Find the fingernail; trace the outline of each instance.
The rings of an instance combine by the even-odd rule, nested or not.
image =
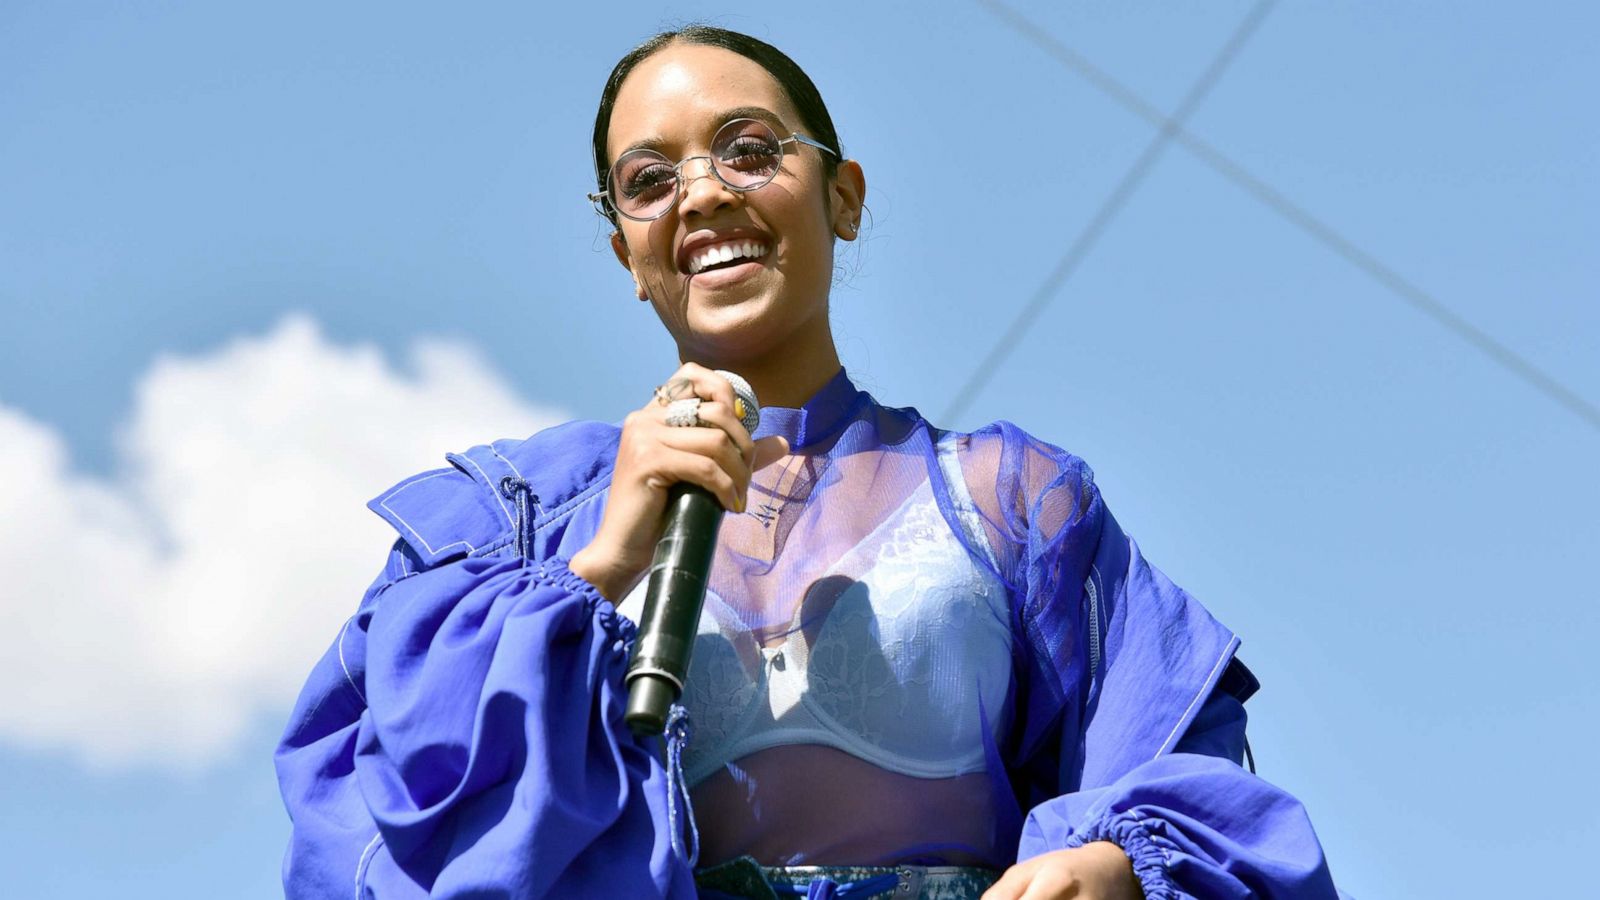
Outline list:
[[[736,497],[736,506],[735,511],[740,514],[744,514],[746,507],[746,501],[744,497]]]
[[[736,397],[734,402],[733,409],[736,418],[743,420],[746,414],[745,405],[742,398]]]

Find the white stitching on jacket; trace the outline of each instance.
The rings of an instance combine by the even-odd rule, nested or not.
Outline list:
[[[506,505],[505,500],[500,494],[495,480],[491,478],[478,462],[465,454],[458,457],[472,464],[483,477],[486,484],[496,500],[510,524],[515,525],[515,518]]]
[[[347,619],[342,628],[337,644],[339,660],[348,683],[360,698],[363,704],[367,704],[367,699],[362,691],[355,681],[346,661],[344,651],[344,641],[350,624],[356,616],[352,616]]]
[[[445,545],[437,550],[396,510],[389,506],[388,501],[404,490],[422,482],[434,478],[452,474],[455,470],[445,470],[409,481],[397,487],[379,501],[379,505],[385,510],[420,542],[430,555],[437,555],[459,544],[466,547],[469,554],[477,549],[469,541],[459,540]]]
[[[490,443],[489,448],[494,455],[504,463],[519,478],[524,478],[520,471],[508,457],[500,453],[494,445]]]
[[[1190,703],[1174,725],[1168,737],[1152,759],[1159,758],[1175,741],[1179,728],[1185,723],[1194,707],[1206,697],[1214,686],[1213,682],[1219,669],[1229,661],[1235,653],[1240,642],[1238,636],[1233,636],[1209,673],[1202,689]]]
[[[375,857],[375,850],[381,839],[381,832],[375,834],[373,838],[363,851],[359,859],[355,877],[355,885],[356,889],[355,896],[356,900],[360,900],[363,891],[366,871],[370,862],[369,854]]]

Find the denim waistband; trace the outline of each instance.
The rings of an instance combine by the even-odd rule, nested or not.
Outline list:
[[[784,900],[789,897],[806,897],[812,900],[860,900],[873,897],[882,900],[977,900],[1002,874],[986,868],[949,866],[800,866],[778,867],[761,866],[752,857],[741,857],[696,872],[696,883],[703,900]]]

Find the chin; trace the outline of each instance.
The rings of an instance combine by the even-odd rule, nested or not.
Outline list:
[[[687,312],[687,322],[692,333],[703,338],[728,338],[744,331],[761,330],[771,321],[777,318],[778,304],[770,293],[763,291],[740,297],[723,296],[711,297],[694,297]]]
[[[761,357],[769,353],[781,343],[784,330],[770,315],[765,315],[753,304],[725,307],[712,311],[705,311],[691,318],[691,332],[681,344],[691,352],[691,356],[704,359],[731,362]]]

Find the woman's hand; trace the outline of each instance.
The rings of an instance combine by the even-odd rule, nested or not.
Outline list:
[[[1127,855],[1114,842],[1098,841],[1076,848],[1050,852],[1031,858],[1009,868],[998,882],[982,895],[983,900],[1143,900],[1144,894]]]
[[[645,406],[629,414],[624,422],[603,520],[592,541],[570,559],[569,568],[615,602],[628,592],[649,567],[661,532],[669,487],[680,481],[705,487],[728,511],[743,512],[752,474],[788,453],[787,441],[777,435],[754,443],[735,412],[735,394],[727,381],[713,371],[689,362],[681,367]],[[704,427],[668,426],[666,401],[699,397],[698,415]]]

